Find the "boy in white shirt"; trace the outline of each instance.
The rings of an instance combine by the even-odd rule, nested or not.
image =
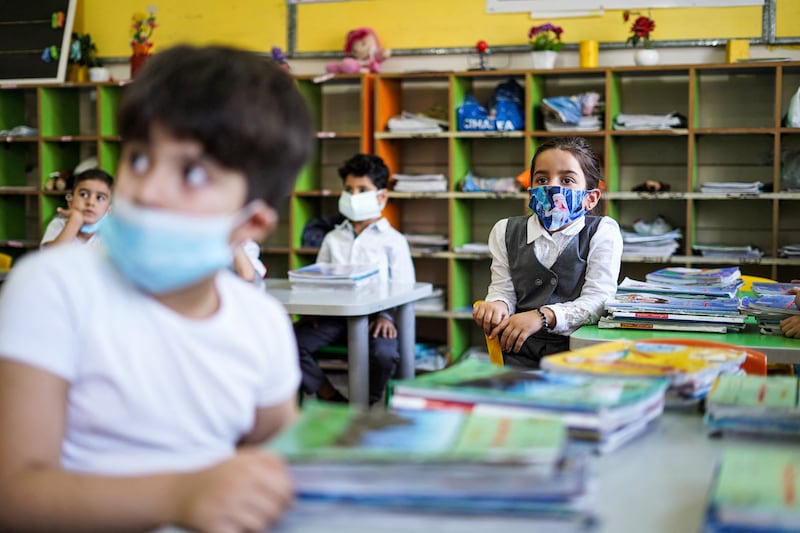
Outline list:
[[[48,225],[41,240],[41,248],[74,242],[94,245],[98,243],[97,231],[110,207],[113,179],[107,172],[97,168],[92,168],[79,173],[74,176],[72,190],[66,195],[67,209],[57,208],[57,216],[52,219]]]
[[[343,182],[343,190],[339,202],[339,210],[347,219],[325,235],[317,257],[318,262],[341,264],[369,264],[379,266],[379,282],[415,282],[415,272],[406,238],[391,226],[381,213],[388,197],[389,170],[380,157],[368,154],[356,154],[337,170]],[[318,317],[301,321],[296,327],[301,366],[303,392],[316,395],[322,400],[343,402],[347,399],[335,388],[320,368],[313,354],[323,347],[335,343],[346,342],[347,326],[344,318]],[[371,404],[380,400],[388,381],[392,376],[399,360],[397,332],[392,314],[384,311],[370,319],[369,373],[370,377],[369,400]]]
[[[115,186],[114,206],[100,230],[104,247],[61,246],[24,258],[4,283],[0,309],[0,531],[148,531],[170,523],[201,532],[258,532],[275,522],[292,501],[291,482],[279,458],[248,446],[265,441],[294,420],[299,373],[292,326],[282,305],[261,290],[240,281],[230,269],[233,250],[248,238],[260,243],[277,225],[277,207],[285,200],[312,146],[310,113],[290,76],[267,58],[233,48],[177,46],[154,55],[135,80],[124,88],[119,113],[122,153]]]

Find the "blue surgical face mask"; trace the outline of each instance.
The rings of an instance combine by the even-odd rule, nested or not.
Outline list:
[[[81,226],[80,233],[88,234],[92,234],[97,232],[100,227],[105,219],[107,213],[95,222],[91,224],[84,224]]]
[[[559,186],[550,186],[546,185],[528,189],[531,197],[529,206],[536,214],[544,227],[549,231],[556,231],[573,221],[585,215],[586,211],[583,207],[583,201],[590,191],[581,189],[572,189]]]
[[[169,292],[188,286],[232,264],[233,257],[232,248],[229,242],[231,231],[241,218],[234,215],[193,215],[137,206],[122,197],[115,197],[113,211],[108,214],[107,220],[100,229],[100,234],[111,260],[124,276],[137,286],[149,293],[158,294]]]

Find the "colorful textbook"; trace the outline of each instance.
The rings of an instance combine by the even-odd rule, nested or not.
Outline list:
[[[705,532],[746,532],[751,533],[764,532],[775,533],[800,531],[800,455],[796,447],[767,445],[749,446],[731,446],[724,448],[715,472],[708,503],[705,526]]]
[[[669,379],[668,394],[685,399],[695,399],[704,397],[719,374],[726,373],[735,373],[748,356],[748,349],[722,343],[684,339],[651,339],[637,341],[623,340],[600,343],[580,349],[544,357],[541,362],[541,368],[552,372],[584,375],[651,378],[658,377]]]
[[[397,408],[432,410],[444,409],[515,416],[542,416],[559,418],[568,426],[570,438],[595,442],[597,451],[604,452],[613,450],[644,431],[648,423],[663,412],[664,395],[668,382],[662,379],[647,380],[561,375],[504,368],[473,359],[468,359],[446,369],[412,379],[391,382],[390,405]]]
[[[800,437],[800,409],[798,395],[800,391],[798,377],[791,375],[758,376],[754,375],[723,375],[716,380],[707,398],[705,422],[713,434],[729,432]]]
[[[416,516],[417,524],[449,525],[448,517],[467,515],[474,519],[478,531],[495,531],[488,524],[508,526],[508,531],[523,531],[522,527],[557,526],[557,530],[573,530],[591,524],[595,518],[586,498],[588,489],[586,457],[574,454],[565,455],[566,433],[564,425],[559,420],[478,415],[454,411],[435,411],[364,409],[343,405],[310,402],[304,405],[299,419],[265,447],[287,460],[298,501],[287,519],[309,529],[325,511],[341,513],[358,520],[358,525],[383,518],[388,523],[395,523],[401,514]],[[320,531],[335,531],[322,519]]]

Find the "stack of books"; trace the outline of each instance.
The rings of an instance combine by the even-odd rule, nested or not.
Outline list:
[[[618,292],[613,299],[605,304],[606,316],[601,317],[598,322],[598,328],[662,330],[721,333],[740,331],[744,328],[746,317],[739,311],[739,302],[733,298],[717,299],[698,299],[647,293],[627,292]]]
[[[716,434],[728,432],[800,438],[800,408],[798,404],[798,377],[791,375],[760,376],[754,375],[723,375],[718,378],[707,398],[705,421],[711,433]]]
[[[739,373],[741,365],[747,357],[747,350],[732,345],[685,339],[651,339],[638,341],[623,340],[601,343],[583,348],[544,357],[541,362],[541,368],[550,372],[597,376],[611,376],[633,378],[666,378],[669,382],[666,400],[675,402],[694,401],[705,397],[718,375],[726,373]]]
[[[418,521],[441,525],[460,515],[475,521],[479,531],[492,531],[491,524],[515,531],[524,531],[542,524],[558,524],[569,530],[592,523],[594,517],[588,506],[586,458],[580,455],[565,456],[567,438],[565,426],[557,419],[503,417],[448,411],[361,409],[350,406],[309,402],[302,408],[300,419],[265,446],[287,460],[298,501],[286,520],[296,520],[306,526],[316,517],[320,521],[320,531],[331,531],[325,520],[335,520],[333,510],[342,512],[363,530],[365,521],[383,519],[382,531],[405,514],[413,513]]]
[[[756,297],[771,295],[785,295],[790,294],[793,289],[800,287],[800,284],[794,283],[770,282],[761,282],[755,281],[751,283],[751,290]]]
[[[791,316],[800,314],[800,309],[797,308],[794,294],[766,294],[756,298],[746,297],[741,298],[740,303],[740,309],[742,313],[755,317],[760,333],[771,335],[783,335],[780,326],[780,322],[784,319]]]
[[[448,184],[445,174],[393,174],[392,178],[395,182],[393,190],[399,192],[446,192]]]
[[[716,467],[708,502],[705,523],[705,532],[766,532],[775,533],[800,531],[800,500],[797,496],[800,492],[800,455],[796,448],[769,446],[731,446],[724,449]]]
[[[328,289],[354,289],[366,286],[375,282],[379,279],[379,268],[374,265],[315,263],[302,268],[290,270],[287,275],[293,291],[307,289],[311,290]]]
[[[429,410],[444,409],[494,415],[528,417],[532,416],[557,418],[567,425],[570,438],[588,443],[592,449],[600,453],[610,452],[644,432],[650,422],[663,412],[665,391],[669,381],[662,379],[647,380],[583,376],[568,376],[498,367],[478,359],[472,358],[437,372],[391,383],[389,404],[394,408]]]
[[[605,305],[606,315],[599,320],[598,328],[639,329],[724,333],[744,330],[746,316],[741,314],[736,296],[738,288],[743,284],[738,267],[711,268],[691,268],[669,267],[646,274],[646,281],[637,281],[626,277],[618,286],[616,297]]]

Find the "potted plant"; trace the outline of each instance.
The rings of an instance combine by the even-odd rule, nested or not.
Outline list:
[[[131,39],[130,44],[132,49],[132,53],[130,61],[131,67],[131,78],[135,77],[136,73],[143,67],[150,54],[153,44],[151,37],[154,30],[157,26],[156,21],[156,6],[150,6],[147,13],[137,13],[132,16],[131,35]]]
[[[563,48],[563,43],[560,39],[564,29],[549,22],[542,25],[530,27],[528,34],[529,44],[532,54],[534,68],[543,69],[550,69],[554,67],[558,52]]]
[[[96,46],[89,33],[81,34],[73,31],[69,55],[69,67],[68,80],[75,82],[85,82],[89,80],[89,69],[92,68],[100,67],[100,63],[97,57],[97,53]]]
[[[659,61],[659,56],[658,51],[652,48],[653,42],[651,38],[651,34],[655,29],[656,26],[654,20],[649,16],[644,16],[639,13],[626,10],[623,13],[623,21],[627,24],[633,15],[637,15],[630,29],[630,34],[626,42],[635,48],[634,60],[637,65],[656,65]],[[641,48],[636,48],[641,44]]]

